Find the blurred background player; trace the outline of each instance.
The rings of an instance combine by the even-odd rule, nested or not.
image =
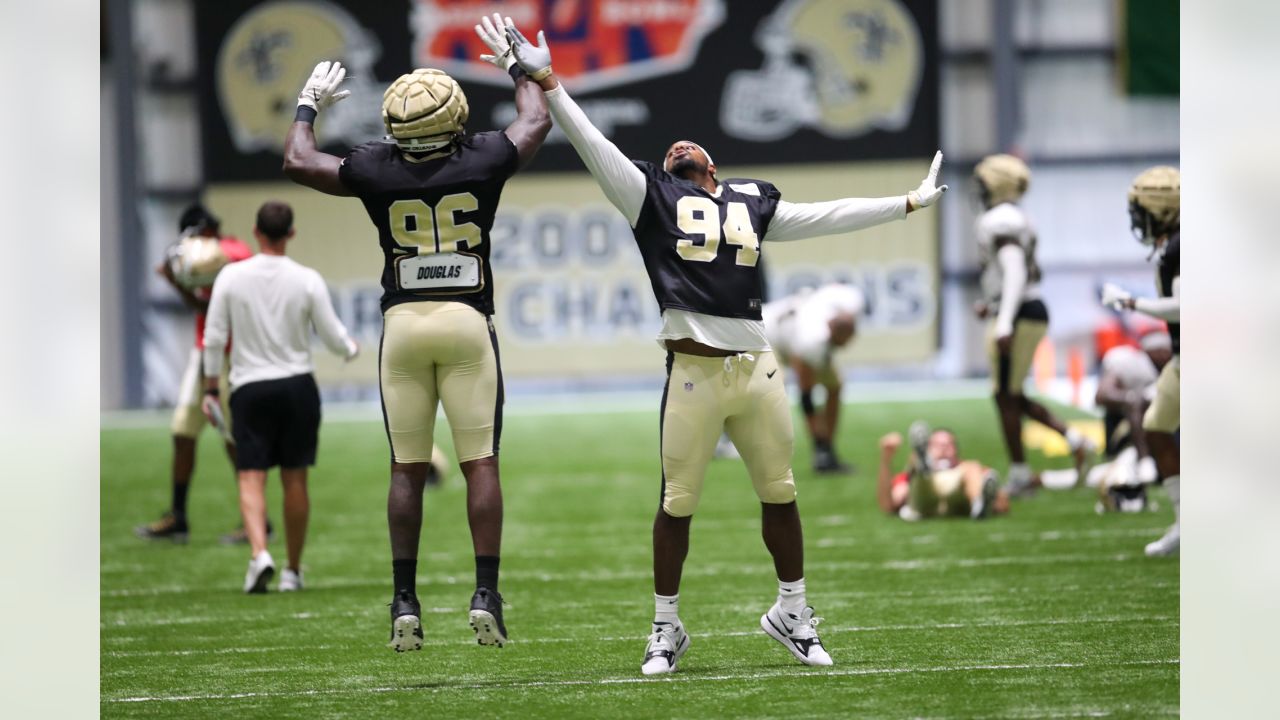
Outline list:
[[[1180,172],[1171,166],[1156,166],[1141,173],[1133,182],[1128,194],[1131,229],[1141,243],[1152,248],[1152,255],[1157,261],[1156,284],[1159,296],[1155,298],[1136,298],[1117,286],[1110,284],[1104,285],[1102,303],[1112,309],[1136,311],[1167,322],[1173,356],[1161,370],[1152,402],[1144,414],[1142,427],[1163,484],[1175,509],[1175,522],[1162,537],[1146,546],[1145,551],[1148,556],[1162,556],[1177,552],[1180,544],[1180,460],[1177,434],[1180,424],[1180,289]]]
[[[398,652],[421,649],[423,636],[416,581],[423,498],[433,452],[433,429],[438,406],[443,404],[467,487],[467,509],[476,560],[476,587],[469,616],[479,644],[502,646],[507,638],[498,583],[503,511],[498,459],[502,419],[503,388],[497,341],[490,315],[494,312],[489,236],[505,181],[531,161],[551,128],[542,91],[516,66],[500,32],[488,18],[475,31],[494,53],[484,58],[510,74],[515,85],[516,120],[503,131],[465,133],[469,111],[464,91],[449,75],[435,69],[419,69],[399,77],[384,93],[383,117],[392,142],[376,141],[355,147],[344,159],[318,151],[313,125],[316,115],[350,94],[339,87],[346,73],[339,63],[320,62],[299,95],[296,118],[286,138],[285,172],[293,181],[331,195],[359,197],[376,229],[384,254],[382,311],[383,323],[379,379],[392,462],[387,514],[391,544],[394,590],[390,647]]]
[[[1171,339],[1167,332],[1155,331],[1145,335],[1140,339],[1141,350],[1125,344],[1107,350],[1100,365],[1098,385],[1095,401],[1103,410],[1105,440],[1104,455],[1108,461],[1093,468],[1089,473],[1087,485],[1098,487],[1104,509],[1134,511],[1147,508],[1145,486],[1158,480],[1156,464],[1150,453],[1142,421],[1146,410],[1154,396],[1158,374],[1172,357]]]
[[[834,446],[841,407],[840,401],[842,386],[840,370],[834,360],[835,352],[851,343],[856,333],[857,321],[865,306],[864,296],[857,287],[833,282],[813,290],[764,304],[762,312],[766,335],[770,345],[794,374],[800,394],[800,404],[814,448],[813,469],[819,473],[849,473],[853,468],[840,460]],[[817,385],[825,390],[825,398],[821,414],[816,409],[812,394]]]
[[[879,439],[880,457],[877,487],[877,501],[883,511],[909,521],[941,517],[968,517],[974,520],[1009,512],[1009,496],[999,486],[997,473],[979,462],[960,459],[957,442],[953,431],[940,428],[932,431],[924,421],[916,421],[909,430],[912,448],[906,467],[895,475],[892,469],[894,458],[903,441],[900,433],[892,432]]]
[[[181,297],[185,305],[195,311],[195,345],[191,351],[183,374],[171,424],[173,451],[171,471],[171,508],[156,521],[135,528],[135,534],[142,538],[186,542],[189,537],[187,502],[190,485],[195,469],[197,440],[207,420],[201,411],[201,391],[204,381],[201,361],[206,319],[212,286],[217,275],[228,264],[244,260],[252,255],[251,249],[236,237],[220,236],[220,220],[202,205],[194,204],[185,209],[179,220],[180,240],[170,250],[165,260],[156,269]],[[243,527],[222,536],[223,543],[245,542]],[[224,447],[234,470],[235,448],[230,437],[223,437]]]
[[[631,226],[664,319],[658,340],[667,351],[667,382],[661,405],[662,492],[653,527],[655,614],[641,669],[644,675],[672,672],[691,642],[678,617],[679,586],[688,549],[691,520],[699,501],[706,470],[721,432],[725,430],[741,453],[762,508],[762,536],[774,562],[779,591],[775,602],[760,619],[761,628],[803,664],[829,666],[833,662],[817,635],[814,609],[807,604],[803,565],[803,537],[791,465],[794,437],[782,373],[765,335],[761,309],[763,279],[758,266],[762,240],[786,241],[850,232],[906,217],[907,213],[935,203],[947,188],[934,184],[943,156],[938,151],[923,182],[906,196],[797,204],[782,201],[777,187],[756,179],[716,179],[716,167],[706,150],[692,141],[678,140],[667,149],[662,166],[629,159],[593,125],[556,78],[542,31],[535,47],[509,22],[505,32],[518,62],[543,88],[553,117],[607,197]]]
[[[987,340],[995,402],[1010,461],[1005,487],[1014,495],[1028,492],[1034,487],[1022,440],[1022,422],[1024,415],[1063,434],[1079,466],[1094,449],[1086,437],[1064,423],[1041,404],[1025,396],[1023,386],[1037,348],[1047,332],[1049,317],[1039,289],[1041,273],[1036,261],[1036,235],[1025,212],[1016,204],[1028,189],[1031,174],[1023,161],[1006,153],[987,156],[975,166],[974,177],[984,211],[977,220],[976,231],[980,257],[982,298],[974,308],[979,318],[989,319]]]
[[[286,246],[294,236],[292,208],[281,202],[266,202],[257,213],[254,230],[261,251],[257,255],[221,272],[213,287],[208,314],[203,362],[205,376],[203,412],[218,425],[222,408],[219,383],[229,339],[234,331],[229,384],[241,512],[251,551],[244,583],[245,593],[264,593],[276,567],[267,547],[265,486],[268,469],[280,466],[288,563],[281,575],[280,591],[302,590],[301,560],[309,517],[308,468],[315,463],[320,419],[320,399],[310,350],[312,327],[330,350],[350,361],[360,350],[337,317],[321,274],[286,257]]]

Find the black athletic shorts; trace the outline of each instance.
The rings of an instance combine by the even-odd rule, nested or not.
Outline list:
[[[321,414],[319,393],[312,374],[305,374],[287,378],[249,383],[236,389],[231,395],[232,431],[236,446],[236,465],[238,470],[265,470],[271,467],[298,468],[314,465]]]

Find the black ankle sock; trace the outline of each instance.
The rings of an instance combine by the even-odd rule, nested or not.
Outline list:
[[[172,487],[171,513],[180,521],[185,521],[186,517],[187,499],[189,484],[180,484],[174,483]]]
[[[485,587],[495,591],[498,591],[498,582],[500,558],[497,556],[476,556],[475,560],[476,566],[476,584],[477,588]]]
[[[416,575],[417,561],[415,557],[414,559],[393,559],[393,570],[394,584],[396,593],[404,592],[408,592],[416,595]]]
[[[815,439],[814,441],[815,451],[819,452],[828,453],[828,454],[832,452],[832,446],[831,441]]]

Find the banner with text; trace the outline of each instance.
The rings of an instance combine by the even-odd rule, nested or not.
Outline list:
[[[375,2],[302,0],[223,0],[196,3],[204,166],[209,181],[280,180],[283,140],[294,115],[297,95],[317,61],[339,60],[350,69],[344,86],[352,95],[320,115],[316,135],[334,154],[385,134],[380,114],[383,90],[399,75],[416,67],[438,67],[458,78],[468,97],[472,132],[505,127],[515,116],[511,79],[477,56],[488,51],[472,30],[479,18],[496,11],[510,17],[531,38],[544,29],[558,75],[598,128],[632,156],[658,159],[675,139],[693,139],[710,150],[719,163],[740,165],[931,157],[939,138],[937,0],[787,0],[778,3],[717,0],[386,0]],[[554,131],[530,171],[582,169],[580,162],[559,131]]]

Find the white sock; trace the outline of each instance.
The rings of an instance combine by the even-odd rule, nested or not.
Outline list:
[[[1024,463],[1011,463],[1008,470],[1007,479],[1008,483],[1022,483],[1029,482],[1031,477],[1031,472],[1028,464]]]
[[[655,593],[654,597],[655,601],[655,610],[654,623],[669,623],[674,626],[681,625],[678,616],[678,594],[671,596],[666,596]]]
[[[1175,523],[1180,522],[1180,475],[1174,475],[1165,479],[1163,485],[1173,505],[1175,512]]]
[[[1073,452],[1078,449],[1085,440],[1085,438],[1076,428],[1068,427],[1065,434],[1065,438],[1068,443],[1069,447]]]
[[[787,582],[779,580],[779,588],[778,603],[784,612],[799,616],[807,606],[805,582],[804,577],[795,581]]]

